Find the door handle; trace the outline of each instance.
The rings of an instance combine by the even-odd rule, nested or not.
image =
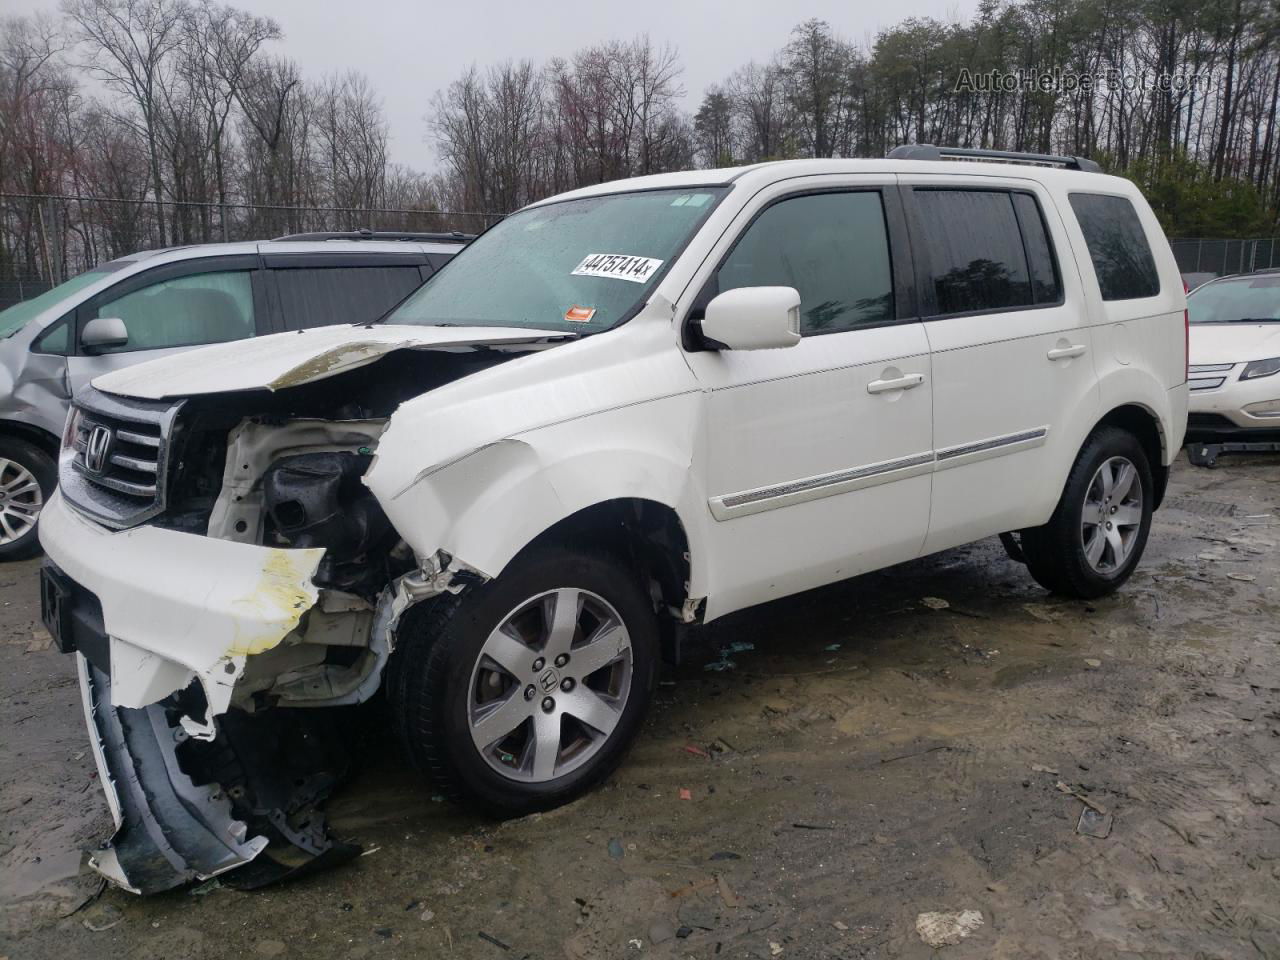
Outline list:
[[[897,378],[870,381],[867,386],[867,393],[872,394],[878,394],[888,392],[909,390],[921,385],[925,379],[923,374],[908,374]]]
[[[1086,353],[1087,347],[1082,344],[1068,345],[1070,346],[1056,347],[1047,351],[1047,356],[1050,361],[1054,361],[1079,357]]]

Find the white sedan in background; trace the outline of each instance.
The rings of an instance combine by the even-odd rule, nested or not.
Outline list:
[[[1187,439],[1189,443],[1238,442],[1280,442],[1280,271],[1265,271],[1216,279],[1195,289],[1188,297],[1189,325],[1189,415]]]

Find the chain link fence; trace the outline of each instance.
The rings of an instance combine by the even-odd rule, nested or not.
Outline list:
[[[53,287],[52,281],[38,278],[19,278],[10,280],[0,280],[0,310],[40,295]]]
[[[1280,267],[1280,238],[1233,239],[1229,238],[1177,238],[1170,241],[1180,272],[1187,274],[1203,275],[1195,278],[1200,282],[1214,277]]]
[[[66,194],[33,194],[0,192],[0,309],[37,295],[55,285],[103,262],[142,250],[203,243],[261,241],[291,234],[363,230],[407,232],[481,232],[503,217],[501,213],[369,206],[338,206],[166,201]]]

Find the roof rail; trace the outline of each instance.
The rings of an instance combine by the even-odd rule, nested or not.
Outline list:
[[[1022,163],[1045,166],[1057,166],[1084,172],[1101,173],[1101,167],[1096,161],[1083,157],[955,147],[941,147],[930,144],[905,144],[894,148],[887,155],[889,159],[922,160],[936,161],[945,159],[986,160],[1009,163]]]
[[[274,238],[273,242],[290,241],[366,240],[416,242],[468,243],[476,236],[458,231],[444,232],[422,232],[376,231],[363,228],[355,231],[339,232],[319,232],[292,234]]]

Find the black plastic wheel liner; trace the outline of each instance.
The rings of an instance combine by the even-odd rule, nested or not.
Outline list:
[[[229,792],[235,812],[270,842],[266,850],[252,862],[226,876],[224,883],[245,890],[317,871],[346,861],[361,853],[358,845],[335,841],[329,834],[322,803],[347,776],[351,766],[352,708],[323,709],[273,709],[252,715],[235,709],[216,719],[220,735],[212,742],[188,740],[178,748],[179,758],[197,780],[216,782]]]
[[[176,723],[176,713],[161,703],[138,709],[111,706],[109,676],[85,662],[91,708],[91,735],[97,735],[107,775],[119,801],[120,823],[112,839],[90,854],[90,864],[110,879],[140,894],[156,893],[255,862],[248,885],[258,886],[302,872],[309,866],[339,862],[358,853],[360,848],[330,840],[319,806],[346,769],[338,742],[324,750],[297,750],[298,744],[317,744],[321,738],[308,732],[306,719],[293,716],[300,711],[268,711],[253,724],[259,732],[282,730],[270,741],[276,749],[252,756],[249,775],[223,727],[230,715],[218,718],[219,736],[210,743],[190,740]],[[220,775],[233,781],[226,784],[208,775],[203,760],[214,755],[225,759]],[[337,759],[339,768],[319,769],[313,764],[330,765]],[[257,796],[277,806],[259,807]],[[306,833],[292,825],[306,824]]]

